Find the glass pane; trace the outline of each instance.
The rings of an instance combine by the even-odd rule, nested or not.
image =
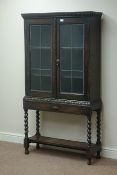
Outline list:
[[[76,24],[72,25],[72,47],[83,47],[83,25],[81,24],[77,24],[75,25]]]
[[[51,90],[51,82],[50,84],[51,80],[51,70],[41,70],[41,81],[40,82],[41,86],[41,90],[42,90],[46,91]]]
[[[65,93],[67,92],[71,92],[71,72],[69,71],[61,71],[61,80],[62,82],[61,87],[61,91]]]
[[[32,69],[31,74],[31,88],[34,89],[39,90],[40,89],[40,70],[37,68],[38,69],[34,68],[36,69]],[[37,83],[38,81],[39,83]]]
[[[60,27],[60,89],[61,93],[66,93],[68,92],[72,94],[73,93],[83,94],[84,92],[84,73],[83,75],[84,67],[84,41],[84,24],[61,24]]]
[[[51,29],[49,25],[42,25],[41,28],[41,46],[44,47],[51,47],[51,37],[50,32],[51,34]]]
[[[71,25],[65,24],[67,25],[61,25],[60,30],[60,43],[61,47],[66,47],[71,46],[71,35],[70,37],[71,29]]]
[[[48,92],[51,91],[52,87],[52,60],[51,47],[52,43],[51,34],[51,26],[49,25],[31,25],[30,30],[30,49],[31,67],[31,89],[34,90],[44,91]]]
[[[31,41],[30,39],[31,46],[40,46],[40,33],[41,29],[40,25],[31,25],[30,36]]]
[[[83,70],[83,49],[78,49],[74,48],[76,49],[73,48],[71,52],[72,52],[72,69],[75,70]]]
[[[82,93],[83,85],[83,72],[76,71],[72,71],[72,92],[75,93]]]
[[[49,49],[42,49],[41,52],[41,69],[51,69],[51,64],[52,66],[51,61],[51,50]]]
[[[63,49],[63,48],[60,50],[61,54],[60,52],[61,58],[61,69],[64,70],[62,69],[69,70],[71,69],[71,53],[70,49]]]
[[[34,68],[40,68],[40,49],[31,49],[31,67]]]

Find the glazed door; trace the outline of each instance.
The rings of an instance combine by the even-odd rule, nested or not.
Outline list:
[[[26,24],[26,30],[28,30],[24,33],[27,33],[26,39],[26,43],[28,52],[27,51],[25,52],[29,54],[27,55],[26,56],[26,66],[27,64],[26,71],[26,91],[28,95],[35,96],[44,96],[49,97],[47,96],[52,96],[52,89],[54,89],[53,84],[53,72],[54,70],[52,65],[53,59],[52,61],[53,55],[53,45],[52,45],[54,37],[53,36],[53,29],[52,20],[50,19],[36,19],[34,20],[29,20]]]
[[[88,49],[87,45],[88,41],[88,37],[87,33],[88,31],[88,27],[85,21],[78,18],[59,18],[57,22],[58,32],[59,30],[57,37],[58,44],[57,55],[57,60],[59,63],[57,75],[57,86],[59,87],[57,92],[59,97],[66,98],[72,98],[82,100],[85,98],[86,101],[87,91],[86,93],[87,85],[87,66],[88,62],[87,61],[88,53]]]

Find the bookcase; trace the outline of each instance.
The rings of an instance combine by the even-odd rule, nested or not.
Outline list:
[[[86,12],[68,12],[54,13],[22,14],[24,21],[25,47],[25,94],[23,101],[25,128],[25,137],[24,141],[25,153],[29,154],[29,143],[35,143],[38,149],[40,144],[62,147],[85,151],[88,159],[88,164],[91,164],[92,156],[96,154],[96,158],[100,158],[101,147],[100,130],[100,122],[101,124],[100,115],[102,104],[100,94],[100,66],[101,58],[100,60],[101,34],[101,20],[102,12],[97,12],[90,11]],[[46,111],[76,114],[79,118],[79,114],[83,117],[87,117],[87,142],[81,142],[68,140],[53,138],[42,136],[39,129],[40,127],[40,111]],[[36,134],[30,138],[28,135],[28,110],[36,110]],[[95,127],[97,131],[97,143],[91,143],[91,126],[92,112],[96,111],[97,126]]]

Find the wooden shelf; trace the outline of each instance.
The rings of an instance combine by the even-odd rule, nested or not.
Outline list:
[[[42,136],[37,136],[35,135],[29,138],[29,140],[30,143],[36,143],[48,145],[60,147],[74,149],[78,150],[87,151],[89,150],[88,144],[86,142],[82,142],[67,140],[54,138]],[[97,151],[101,149],[100,145],[93,144],[92,143],[91,148],[93,151]]]

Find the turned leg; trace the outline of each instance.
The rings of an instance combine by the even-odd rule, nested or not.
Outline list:
[[[39,137],[40,135],[40,130],[39,132],[40,124],[40,119],[39,114],[39,110],[37,110],[36,113],[36,136]],[[36,144],[36,145],[37,150],[38,149],[40,148],[39,143]]]
[[[29,154],[29,149],[28,151],[29,145],[28,132],[28,110],[24,110],[24,125],[25,129],[24,127],[25,131],[25,135],[24,142],[25,154]]]
[[[87,117],[87,137],[88,149],[88,153],[87,151],[88,156],[88,160],[87,164],[90,165],[91,165],[92,154],[91,153],[91,115],[90,113]]]
[[[95,111],[97,112],[97,140],[96,144],[101,146],[101,135],[100,131],[101,125],[100,112],[100,110]],[[100,157],[101,147],[99,151],[97,151],[97,155],[96,158],[100,159]]]

